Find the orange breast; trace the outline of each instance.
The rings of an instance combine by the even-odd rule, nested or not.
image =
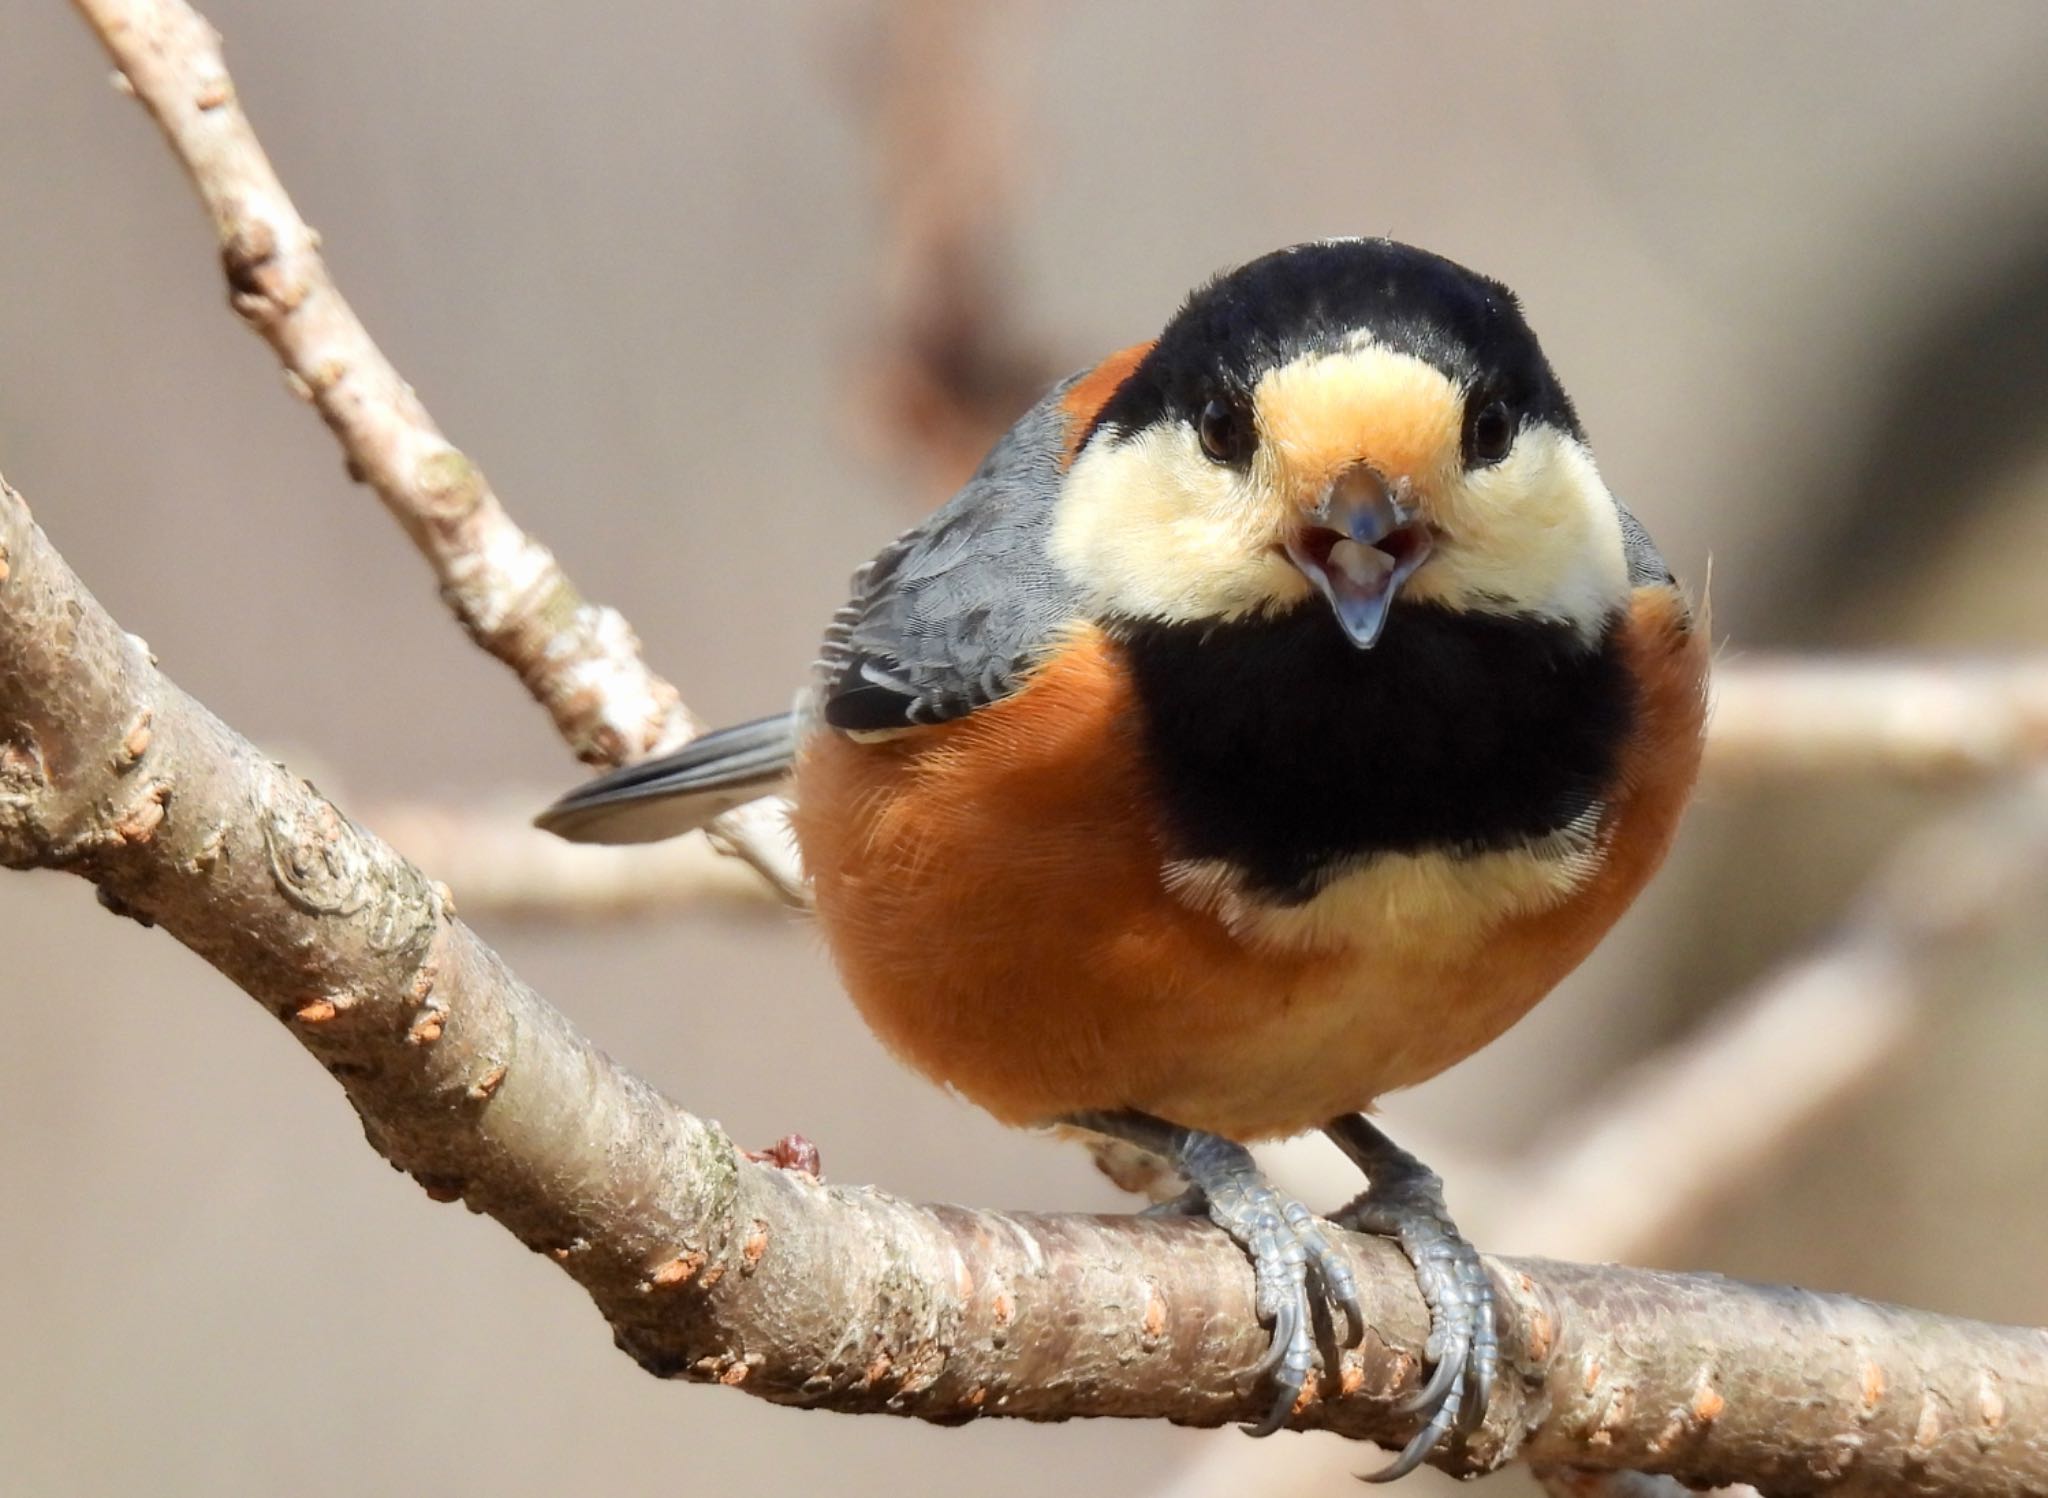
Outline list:
[[[1648,878],[1666,849],[1697,767],[1705,655],[1675,592],[1640,590],[1626,641],[1641,689],[1636,731],[1602,830],[1605,859],[1567,901],[1492,925],[1481,942],[1439,952],[1423,941],[1391,952],[1372,943],[1294,948],[1250,940],[1164,877],[1170,855],[1151,809],[1127,685],[1099,635],[1080,633],[1017,694],[957,722],[867,743],[822,733],[798,761],[796,827],[828,940],[852,996],[881,1039],[903,1059],[1012,1124],[1044,1123],[1079,1109],[1133,1107],[1245,1140],[1297,1132],[1450,1065],[1506,1028],[1585,956]]]

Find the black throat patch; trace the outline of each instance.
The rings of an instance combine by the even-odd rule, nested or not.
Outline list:
[[[1251,890],[1288,903],[1307,901],[1333,867],[1372,853],[1433,850],[1469,853],[1516,847],[1567,827],[1608,793],[1635,700],[1619,651],[1620,616],[1592,646],[1565,624],[1401,604],[1375,648],[1360,651],[1343,636],[1326,609],[1311,603],[1281,616],[1223,624],[1170,624],[1125,620],[1108,626],[1134,677],[1145,746],[1177,859],[1221,860],[1241,870]]]

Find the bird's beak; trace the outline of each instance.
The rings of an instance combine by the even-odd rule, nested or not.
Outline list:
[[[1345,469],[1325,488],[1301,530],[1284,544],[1287,556],[1328,601],[1347,637],[1362,650],[1376,644],[1398,590],[1430,554],[1431,538],[1406,478],[1391,482],[1370,465],[1358,462]]]

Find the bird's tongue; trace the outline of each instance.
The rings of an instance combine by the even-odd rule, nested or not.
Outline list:
[[[1347,636],[1362,649],[1375,643],[1383,627],[1394,595],[1399,565],[1396,558],[1381,549],[1342,537],[1326,548],[1288,547],[1297,566],[1325,596]]]

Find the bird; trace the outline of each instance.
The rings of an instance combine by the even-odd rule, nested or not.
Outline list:
[[[1705,628],[1646,530],[1602,481],[1576,410],[1508,287],[1437,254],[1381,237],[1295,244],[1221,273],[1191,293],[1159,333],[1057,383],[1004,435],[959,492],[858,570],[795,707],[588,781],[541,814],[538,824],[573,841],[640,842],[692,830],[734,806],[784,786],[818,921],[849,995],[889,1051],[1009,1125],[1082,1129],[1157,1152],[1188,1184],[1178,1209],[1208,1215],[1252,1260],[1273,1403],[1254,1435],[1287,1424],[1315,1368],[1315,1297],[1363,1337],[1356,1283],[1326,1224],[1392,1237],[1410,1259],[1431,1318],[1429,1378],[1407,1408],[1420,1427],[1378,1479],[1401,1476],[1482,1417],[1499,1359],[1492,1281],[1447,1210],[1440,1179],[1367,1117],[1380,1097],[1430,1078],[1500,1036],[1581,962],[1640,892],[1670,847],[1701,759],[1709,654]],[[1247,1145],[1322,1130],[1364,1173],[1364,1194],[1323,1220],[1266,1181]]]

